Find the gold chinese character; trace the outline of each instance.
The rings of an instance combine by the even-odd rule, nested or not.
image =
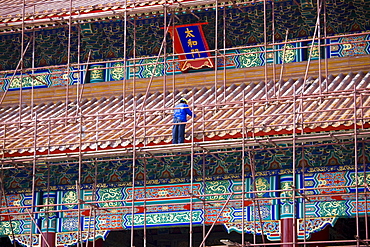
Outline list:
[[[198,53],[198,57],[200,57],[199,50],[199,49],[191,49],[191,52],[198,52],[197,55]],[[195,56],[196,55],[192,54],[192,57],[195,58]]]
[[[196,46],[197,45],[197,41],[193,41],[190,39],[188,39],[188,46],[191,47]]]
[[[191,37],[196,37],[192,34],[193,30],[189,30],[187,27],[185,32],[186,34],[186,38]]]

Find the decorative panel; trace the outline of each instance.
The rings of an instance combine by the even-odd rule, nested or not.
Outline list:
[[[141,78],[146,78],[163,76],[165,72],[165,67],[163,58],[158,58],[160,59],[153,57],[155,58],[142,59],[138,61],[137,62],[135,69],[135,73],[136,77]]]
[[[268,239],[272,241],[276,241],[280,240],[280,222],[279,220],[276,220],[272,221],[263,221],[262,224],[263,228],[261,228],[261,222],[259,221],[245,221],[244,224],[244,229],[245,233],[250,234],[254,234],[261,235],[262,233],[267,236]],[[242,222],[236,222],[234,223],[228,223],[224,224],[229,233],[232,231],[235,231],[240,233],[243,231]]]
[[[302,46],[301,42],[296,42],[294,43],[289,43],[285,45],[278,45],[274,48],[278,50],[276,53],[275,59],[275,63],[280,64],[284,63],[301,62],[303,59],[303,49],[298,48]]]
[[[2,77],[6,79],[0,81],[2,82],[1,89],[2,91],[9,90],[16,90],[20,88],[21,85],[23,89],[30,89],[33,87],[34,89],[51,87],[58,86],[65,86],[69,80],[69,86],[78,83],[82,83],[83,77],[83,66],[79,72],[77,67],[70,67],[68,74],[66,69],[37,69],[34,71],[21,74],[20,73],[12,74],[6,74]],[[106,81],[105,78],[101,81]]]
[[[331,39],[329,40],[330,44],[338,44],[336,45],[331,45],[330,48],[330,53],[329,58],[334,57],[339,57],[354,56],[361,55],[370,54],[370,43],[368,40],[370,39],[370,35],[358,35],[360,36],[344,37],[340,37],[335,39]]]
[[[188,195],[190,194],[191,190],[191,184],[172,184],[167,186],[165,185],[157,186],[135,187],[134,193],[135,197],[134,200],[136,205],[143,205],[145,201],[146,205],[154,204],[182,203],[189,203]],[[125,198],[127,202],[127,205],[132,205],[132,187],[126,187],[124,190]],[[194,196],[200,196],[202,189],[202,185],[199,183],[193,183],[192,192]],[[192,200],[199,201],[199,199],[195,198]]]
[[[262,66],[264,63],[264,56],[263,49],[261,48],[248,48],[244,49],[240,49],[236,51],[238,55],[235,57],[236,67],[239,68]]]
[[[12,242],[15,241],[19,243],[23,246],[30,247],[41,247],[41,235],[39,234],[33,234],[32,237],[32,241],[30,241],[31,235],[27,234],[28,235],[25,234],[21,235],[14,235],[14,239],[13,240],[13,235],[10,235],[9,237]]]
[[[118,81],[123,80],[126,78],[128,78],[130,67],[127,66],[126,69],[124,62],[117,62],[113,63],[107,63],[107,67],[109,67],[112,69],[107,69],[106,71],[107,81]]]
[[[144,226],[144,220],[146,218],[146,226],[149,227],[167,226],[171,226],[190,225],[190,219],[192,219],[193,224],[197,225],[203,223],[203,214],[201,210],[194,210],[190,211],[165,212],[151,213],[146,214],[145,218],[144,218],[144,214],[134,214],[134,220],[132,220],[132,215],[128,213],[125,217],[125,228],[131,228],[132,226],[140,228]]]
[[[108,235],[109,231],[104,231],[99,230],[95,231],[82,231],[81,233],[77,232],[69,232],[57,233],[56,236],[56,245],[59,246],[66,246],[76,244],[80,238],[82,242],[86,242],[88,240],[93,240],[95,235],[95,239],[103,238],[101,239],[105,240]]]

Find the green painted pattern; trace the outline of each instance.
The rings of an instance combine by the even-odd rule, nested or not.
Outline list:
[[[134,225],[137,226],[143,226],[144,224],[144,219],[146,216],[146,224],[147,226],[170,225],[176,225],[189,224],[191,216],[193,222],[198,222],[199,224],[202,220],[201,216],[202,214],[203,213],[199,210],[198,210],[190,212],[190,211],[175,212],[159,213],[152,213],[146,214],[144,217],[144,214],[135,214],[134,219]],[[126,226],[128,227],[132,225],[132,215],[127,215],[127,219]]]

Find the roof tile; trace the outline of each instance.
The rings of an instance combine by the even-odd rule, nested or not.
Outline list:
[[[81,141],[81,150],[91,149],[124,147],[132,144],[136,140],[136,145],[154,143],[171,142],[172,117],[173,103],[183,97],[188,98],[190,107],[196,106],[194,110],[197,116],[194,122],[194,135],[198,139],[241,137],[243,121],[247,131],[254,132],[264,131],[272,135],[284,130],[292,131],[295,125],[297,129],[307,128],[314,129],[319,127],[324,129],[330,127],[351,126],[356,118],[359,125],[369,122],[370,112],[370,94],[368,90],[370,82],[370,73],[351,73],[347,75],[330,76],[328,80],[323,80],[321,84],[317,78],[308,78],[307,83],[303,83],[303,79],[291,80],[277,84],[271,82],[265,87],[264,83],[233,85],[226,88],[221,87],[217,88],[217,104],[215,104],[215,87],[178,91],[164,94],[159,92],[152,93],[147,96],[139,94],[134,97],[128,94],[123,105],[123,96],[106,98],[83,100],[79,107],[76,99],[67,106],[62,102],[35,105],[32,107],[28,105],[23,106],[21,113],[22,124],[16,123],[19,119],[19,106],[0,108],[0,134],[4,141],[5,147],[9,154],[33,152],[35,145],[38,152],[43,152],[47,150],[54,151],[78,150]],[[280,88],[280,98],[271,98],[273,92]],[[186,138],[190,139],[192,124],[188,123]],[[266,98],[266,88],[269,92],[270,98]],[[356,100],[356,114],[355,114],[354,96]],[[319,97],[320,89],[324,94]],[[326,92],[326,82],[329,86]],[[292,124],[295,118],[297,123]],[[35,125],[38,129],[35,134]],[[136,138],[132,138],[135,132]]]

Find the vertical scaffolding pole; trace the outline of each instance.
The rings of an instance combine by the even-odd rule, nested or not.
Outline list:
[[[132,223],[131,228],[131,247],[135,246],[134,245],[134,227],[135,223],[134,218],[135,206],[134,208],[135,200],[135,182],[136,162],[136,135],[137,127],[136,118],[137,114],[136,109],[136,101],[137,99],[135,95],[134,98],[134,109],[134,117],[133,136],[133,151],[132,158],[133,156],[132,169],[132,193],[131,197],[132,201],[131,210]]]
[[[304,233],[303,238],[305,239],[303,239],[305,243],[304,242],[304,247],[306,247],[307,246],[306,241],[307,241],[306,236],[307,229],[306,218],[306,199],[305,192],[306,194],[305,185],[305,150],[303,145],[301,149],[302,151],[301,163],[302,165],[302,177],[303,185],[302,183],[303,195],[302,201],[303,207],[303,229]],[[298,189],[300,189],[299,187]]]
[[[135,192],[135,175],[136,169],[135,171],[136,165],[136,144],[137,122],[137,106],[136,85],[136,72],[135,74],[136,68],[135,70],[136,64],[136,18],[135,16],[134,23],[134,35],[133,54],[134,64],[133,69],[134,73],[133,80],[132,92],[133,98],[133,108],[134,118],[133,125],[134,123],[133,130],[133,151],[132,158],[133,156],[132,167],[132,196],[131,215],[132,219],[131,232],[131,247],[134,247],[134,227],[135,223],[134,216],[134,212],[135,206],[134,208],[135,200],[134,202]],[[144,108],[145,101],[143,101],[143,106]]]
[[[71,60],[70,62],[71,52],[71,41],[72,23],[72,12],[73,0],[70,0],[69,3],[69,10],[68,29],[68,38],[67,57],[67,63],[66,74],[67,72],[66,81],[66,89],[65,116],[67,120],[68,115],[69,97],[70,71],[70,66]]]
[[[243,97],[242,102],[243,106],[242,123],[242,163],[241,161],[242,169],[242,195],[241,199],[242,219],[242,247],[246,246],[245,245],[245,185],[246,187],[245,178],[245,147],[246,131],[245,120],[246,122],[245,115],[245,110],[246,112],[245,103],[245,89],[243,89]]]
[[[96,201],[97,197],[97,193],[98,189],[97,190],[98,176],[98,162],[96,157],[95,160],[95,167],[94,174],[95,180],[94,178],[93,193],[93,201]],[[99,116],[100,110],[98,110],[98,113],[95,120],[95,151],[99,150],[98,149],[99,131]],[[97,215],[96,211],[96,207],[94,207],[92,211],[93,215],[94,222],[93,237],[94,241],[93,242],[93,247],[95,247],[96,225],[96,220],[98,215]],[[96,206],[99,206],[99,204],[96,204]]]
[[[82,154],[81,150],[82,146],[82,134],[83,128],[82,123],[83,125],[82,111],[81,107],[78,106],[80,102],[77,102],[76,115],[78,114],[78,119],[77,117],[75,118],[79,120],[79,136],[78,161],[78,180],[76,183],[76,191],[78,203],[78,208],[77,212],[78,216],[77,215],[78,221],[78,238],[77,247],[81,245],[82,247],[83,245],[82,233],[83,229],[81,213],[81,200],[82,202],[81,193],[82,172]],[[88,242],[89,236],[87,236],[86,244],[88,244]]]
[[[37,127],[38,129],[37,120],[37,113],[35,113],[34,118],[33,125],[34,123],[33,143],[33,153],[32,172],[32,188],[31,197],[32,195],[31,202],[31,211],[29,212],[29,216],[31,221],[30,232],[30,245],[32,245],[33,231],[33,227],[35,223],[33,218],[34,216],[36,200],[35,196],[36,172],[36,160],[37,140]]]
[[[163,31],[164,31],[163,44],[163,63],[164,67],[163,80],[163,109],[167,108],[166,107],[167,86],[166,80],[167,79],[166,72],[167,71],[166,66],[166,62],[167,50],[166,52],[167,46],[167,32],[168,28],[164,28]],[[163,4],[164,18],[164,27],[167,27],[167,19],[168,11],[167,13],[168,7],[167,0],[165,0],[165,3]],[[145,102],[144,103],[145,105]]]
[[[96,221],[97,215],[96,211],[97,213],[96,207],[92,207],[94,208],[90,208],[90,215],[92,215],[93,221],[93,238],[92,236],[93,242],[93,247],[97,246],[96,245],[96,226],[97,222]],[[93,195],[92,200],[94,201],[98,200],[96,199],[97,189],[98,172],[97,174],[98,166],[98,164],[97,159],[95,159],[94,166],[95,167],[94,172],[94,178],[95,176],[94,182]],[[90,220],[89,222],[89,228],[90,226]],[[97,207],[99,206],[97,205],[96,205]],[[88,247],[88,244],[87,245]]]
[[[55,244],[55,243],[53,240],[55,235],[50,236],[49,233],[49,225],[50,227],[49,220],[49,211],[50,207],[47,207],[46,210],[46,225],[47,223],[46,232],[46,237],[45,235],[46,240],[46,244],[49,245],[49,241]],[[46,203],[47,205],[51,204],[55,204],[53,203],[51,203],[50,196],[50,166],[48,162],[46,163],[47,167],[47,187],[47,194]],[[41,230],[40,234],[42,234],[43,236],[42,227],[41,225]]]
[[[267,59],[267,12],[266,0],[263,0],[263,4],[264,22],[264,55],[265,59],[264,66],[264,77],[265,91],[266,99],[269,99],[268,90],[268,84]]]
[[[144,247],[148,246],[147,245],[147,227],[146,223],[147,215],[147,204],[146,200],[147,196],[147,171],[146,173],[147,165],[147,160],[144,155],[144,161],[143,159],[144,165],[144,224],[143,237]]]
[[[24,64],[24,58],[25,57],[21,58],[21,65],[20,63],[21,68],[20,71],[21,71],[20,75],[20,79],[19,98],[19,117],[18,115],[19,126],[21,126],[22,117],[23,99],[22,100],[23,95],[22,94],[23,82]],[[25,7],[26,3],[25,0],[23,0],[22,3],[22,22],[21,41],[21,54],[25,54],[24,50],[25,28]]]
[[[363,169],[364,193],[365,201],[364,199],[365,209],[365,213],[364,217],[365,221],[365,239],[367,240],[367,244],[369,244],[368,242],[369,238],[368,219],[368,193],[366,192],[370,191],[369,185],[367,182],[367,167],[366,160],[365,143],[363,138],[362,145],[362,161]]]
[[[327,49],[330,49],[330,46],[326,47],[325,45],[325,54],[324,52],[325,59],[324,64],[325,62],[325,79],[326,77],[325,83],[325,92],[328,92],[328,62]],[[325,43],[326,45],[327,31],[327,16],[326,5],[326,1],[323,1],[323,15],[324,21],[323,19],[324,25],[324,31]]]
[[[357,102],[356,98],[357,94],[356,83],[354,83],[353,100],[353,112],[354,110],[353,117],[353,126],[354,148],[355,178],[355,186],[356,209],[356,237],[355,235],[356,241],[356,246],[358,247],[360,246],[360,242],[359,221],[359,187],[358,166],[358,155],[357,128]]]
[[[256,216],[255,218],[256,212],[256,208],[255,193],[255,189],[254,191],[255,186],[252,186],[253,189],[252,190],[251,197],[252,195],[253,214],[254,212],[253,221],[253,227],[254,231],[253,236],[253,244],[257,244],[257,240],[256,237],[257,233],[257,229]],[[252,157],[253,154],[252,153],[253,149],[252,152],[249,147],[248,149],[248,154],[249,160],[250,170],[252,174],[252,179],[254,179],[254,166],[253,162],[254,160]],[[252,131],[254,132],[254,128]]]
[[[296,109],[297,111],[296,104],[296,96],[295,83],[294,85],[294,91],[293,112],[293,130],[292,137],[293,141],[292,160],[292,169],[293,179],[292,191],[293,209],[293,216],[292,235],[293,239],[291,239],[293,244],[292,246],[294,247],[296,245],[297,227],[296,206],[296,199],[295,195],[296,191],[296,127],[297,129],[296,123],[297,121],[296,116],[300,113],[296,114]],[[301,108],[302,114],[302,120],[303,118],[303,108]],[[303,125],[302,128],[303,130]],[[298,110],[299,111],[299,107]]]
[[[205,222],[207,218],[206,211],[206,197],[204,196],[206,192],[206,180],[205,175],[206,171],[205,162],[206,164],[205,153],[206,155],[205,150],[203,150],[202,157],[202,181],[203,187],[202,192],[203,196],[202,205],[202,209],[204,213],[204,220],[202,226],[202,238],[205,239],[206,233],[206,226]],[[202,246],[199,247],[206,247],[206,243],[205,240]]]
[[[273,78],[274,92],[274,96],[277,97],[276,80],[276,72],[275,55],[275,46],[274,48],[275,40],[275,12],[274,14],[275,9],[275,5],[274,2],[276,1],[271,1],[271,5],[272,11],[271,9],[272,21],[272,50],[273,68]]]
[[[127,57],[127,21],[128,23],[127,16],[127,0],[125,0],[124,9],[123,28],[123,58],[124,64],[123,71],[122,90],[122,98],[123,96],[122,103],[122,112],[123,112],[122,116],[122,120],[124,121],[126,101],[126,94],[127,74],[129,75],[131,73],[127,73],[127,62],[128,62]]]
[[[322,1],[318,0],[317,1],[317,14],[318,16],[317,21],[318,29],[317,27],[318,42],[318,46],[317,44],[318,50],[318,63],[319,79],[319,83],[320,95],[322,95],[322,84],[321,59],[321,22],[320,18],[321,14],[321,6],[323,5],[319,3]]]
[[[218,0],[215,0],[215,40],[214,59],[214,65],[215,69],[214,76],[214,85],[215,89],[214,94],[214,104],[217,104],[217,81],[218,77],[217,74],[218,70],[217,66],[218,52]]]
[[[33,116],[34,104],[34,79],[35,61],[35,57],[36,41],[35,43],[36,37],[35,32],[35,28],[33,25],[32,36],[32,40],[33,44],[32,49],[32,65],[31,63],[32,69],[32,78],[31,95],[31,105],[30,109],[31,109],[30,115]],[[33,17],[35,17],[35,4],[33,7]],[[35,19],[36,18],[33,18],[33,22]]]
[[[194,192],[193,188],[194,176],[194,120],[192,115],[191,128],[191,158],[190,185],[190,215],[189,234],[189,247],[192,247],[193,239],[193,224],[192,220],[193,216],[193,202]],[[192,91],[192,111],[194,115],[194,94]]]
[[[81,29],[80,22],[78,21],[77,25],[77,29],[76,27],[78,33],[77,36],[77,61],[78,73],[81,74],[80,71],[81,70],[82,70],[80,63],[81,42]],[[78,109],[80,107],[80,103],[79,90],[82,83],[84,83],[85,80],[81,81],[81,76],[78,76],[78,83],[76,86],[76,97]],[[88,72],[88,64],[86,64],[86,71],[84,74],[83,78],[86,78],[86,76]],[[81,98],[82,96],[82,91],[81,93]],[[79,14],[80,16],[80,12],[78,12]],[[89,59],[90,55],[88,58]]]
[[[226,102],[226,62],[227,64],[226,55],[226,8],[224,5],[223,10],[223,62],[224,66],[223,71],[223,87],[224,85],[223,92],[223,100],[225,104]],[[215,61],[215,67],[217,67],[217,61]]]
[[[172,105],[173,106],[177,105],[176,104],[175,93],[175,70],[176,66],[175,65],[175,47],[174,38],[171,39],[172,47],[172,69],[173,67],[172,76],[172,102],[173,100]],[[174,19],[172,19],[172,30],[175,30],[175,23]],[[175,12],[173,9],[172,14],[172,18],[174,18],[175,14]]]

